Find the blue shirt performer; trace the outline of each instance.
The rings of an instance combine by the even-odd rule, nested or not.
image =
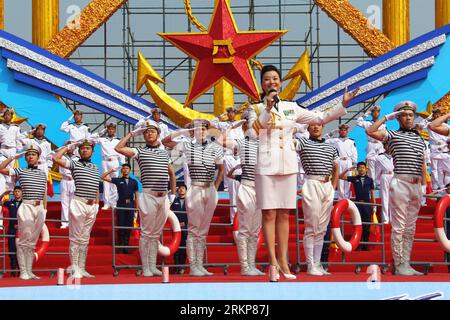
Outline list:
[[[128,248],[131,231],[131,229],[122,229],[121,227],[129,228],[133,226],[133,218],[137,215],[138,201],[138,182],[130,176],[131,167],[128,163],[124,163],[121,167],[114,168],[106,172],[102,176],[102,180],[113,183],[117,188],[118,195],[117,208],[117,226],[119,227],[118,232],[118,247],[119,245],[118,253],[123,253],[127,254],[130,253]],[[122,168],[122,176],[119,178],[112,178],[108,175]],[[130,210],[135,209],[137,210]]]
[[[186,245],[187,233],[188,219],[186,211],[185,201],[185,197],[187,190],[187,186],[184,184],[180,184],[177,190],[178,195],[173,202],[170,209],[174,212],[178,219],[180,223],[181,229],[181,240],[179,248],[174,254],[174,262],[176,266],[175,274],[184,274],[184,266],[183,266],[186,262]]]

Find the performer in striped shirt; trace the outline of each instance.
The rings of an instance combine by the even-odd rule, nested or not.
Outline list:
[[[138,205],[140,210],[141,234],[139,246],[143,269],[143,275],[147,277],[163,274],[156,267],[159,240],[162,230],[167,219],[171,203],[175,197],[176,189],[176,180],[175,173],[168,154],[166,150],[160,148],[160,130],[158,124],[152,120],[147,120],[144,124],[126,135],[117,145],[115,150],[124,156],[136,159],[140,169],[143,187],[142,191],[139,195]],[[125,145],[132,137],[143,133],[146,147],[130,148]],[[167,186],[170,177],[171,193],[169,202]]]
[[[60,184],[61,206],[61,229],[67,229],[69,225],[69,212],[70,204],[73,199],[75,191],[75,186],[71,171],[71,170],[62,166],[59,166],[59,171],[62,177]],[[74,150],[69,148],[64,156],[70,161],[71,160],[77,161],[80,158],[74,155]],[[63,145],[68,145],[71,143],[68,139]]]
[[[190,275],[195,276],[214,275],[203,268],[203,258],[206,245],[206,239],[209,229],[212,217],[218,201],[218,197],[217,190],[222,180],[224,167],[223,162],[223,148],[216,143],[207,140],[210,125],[209,121],[202,119],[197,119],[192,122],[195,141],[185,142],[177,142],[172,140],[181,135],[189,136],[189,129],[182,129],[175,132],[163,139],[162,142],[165,146],[172,149],[176,147],[180,151],[186,155],[191,179],[191,188],[187,191],[186,198],[186,209],[188,217],[188,235],[186,243],[187,247],[187,252],[190,262]],[[217,167],[218,169],[217,179],[215,173]]]
[[[328,144],[322,136],[324,125],[318,122],[309,125],[308,130],[310,137],[309,139],[303,138],[297,139],[297,149],[300,155],[301,162],[306,174],[306,178],[302,190],[302,208],[305,220],[304,247],[307,265],[307,273],[314,276],[330,275],[321,265],[321,255],[326,231],[330,218],[331,212],[333,205],[334,192],[337,186],[339,179],[339,154],[335,146]]]
[[[32,271],[32,266],[34,258],[35,247],[45,221],[47,200],[46,195],[46,189],[47,177],[44,171],[37,168],[37,166],[41,150],[37,144],[31,144],[26,147],[25,153],[19,153],[7,159],[0,164],[0,173],[7,176],[15,176],[21,185],[23,193],[23,201],[17,212],[18,226],[19,237],[17,241],[17,255],[20,271],[20,279],[26,280],[33,279],[40,279]],[[13,169],[7,167],[10,163],[23,156],[24,154],[28,167],[24,168]]]
[[[241,268],[241,275],[254,276],[265,275],[257,269],[255,260],[256,256],[258,239],[261,227],[262,214],[260,209],[258,209],[256,205],[255,174],[259,141],[258,143],[255,131],[250,127],[245,114],[242,116],[242,129],[245,134],[245,139],[237,139],[229,138],[228,133],[232,130],[231,127],[225,131],[223,135],[219,138],[219,143],[230,150],[237,150],[240,160],[240,164],[231,169],[228,173],[228,177],[240,182],[237,192],[237,208],[239,225],[239,229],[236,241]],[[243,172],[238,176],[233,173],[240,167]]]
[[[95,144],[92,140],[85,139],[60,148],[52,160],[60,166],[70,169],[75,185],[75,192],[69,208],[69,238],[70,242],[69,251],[72,267],[72,278],[94,277],[85,270],[90,234],[96,219],[99,207],[99,187],[100,179],[99,170],[97,166],[91,162]],[[70,148],[74,148],[78,146],[80,157],[78,161],[62,157]]]
[[[426,180],[425,143],[420,135],[414,129],[414,118],[416,110],[416,104],[411,101],[403,101],[395,106],[393,113],[387,115],[365,130],[369,136],[380,141],[386,141],[394,163],[394,175],[390,185],[390,207],[392,231],[391,244],[396,274],[403,275],[424,275],[410,267],[410,259],[414,238],[417,218],[421,205],[421,195],[425,194]],[[400,130],[379,130],[380,126],[387,121],[397,118],[400,126]]]

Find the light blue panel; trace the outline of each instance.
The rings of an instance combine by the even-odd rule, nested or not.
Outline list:
[[[450,42],[447,35],[447,40],[440,50],[439,55],[435,57],[435,63],[430,70],[426,79],[416,82],[390,92],[379,104],[381,107],[381,116],[391,113],[394,107],[398,102],[406,100],[413,100],[418,106],[418,111],[425,111],[429,100],[434,104],[450,90]],[[351,132],[349,136],[355,140],[358,152],[358,161],[364,160],[366,154],[365,150],[367,143],[367,139],[364,130],[356,126]],[[398,121],[389,121],[387,124],[388,129],[398,129]]]
[[[19,116],[28,118],[28,123],[35,125],[40,122],[47,124],[46,134],[52,142],[61,146],[68,137],[66,133],[61,132],[59,128],[62,122],[68,119],[71,115],[70,111],[50,93],[21,83],[14,80],[13,76],[13,72],[6,67],[6,60],[0,57],[0,99],[9,106],[13,106]]]

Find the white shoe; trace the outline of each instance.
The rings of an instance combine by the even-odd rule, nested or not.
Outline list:
[[[307,272],[308,275],[319,276],[323,276],[323,274],[322,272],[317,266],[313,265],[308,265]]]
[[[410,276],[415,275],[411,267],[407,268],[409,267],[405,264],[407,263],[402,263],[396,266],[395,267],[395,274],[397,275]]]
[[[331,275],[331,273],[330,273],[326,270],[324,268],[322,264],[320,263],[319,262],[316,266],[319,271],[322,272],[323,275]]]
[[[418,276],[422,276],[425,274],[423,273],[418,271],[411,267],[411,265],[409,263],[405,262],[405,263],[407,270],[409,270],[413,275]]]
[[[110,208],[111,207],[106,205],[102,207],[102,210],[109,210]]]
[[[63,223],[60,227],[60,229],[67,229],[68,227],[68,225],[64,224]]]

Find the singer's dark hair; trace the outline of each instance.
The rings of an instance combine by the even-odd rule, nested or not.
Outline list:
[[[260,81],[262,84],[263,78],[265,73],[272,71],[275,71],[281,79],[282,78],[281,73],[279,69],[273,65],[265,65],[262,69],[260,75]],[[263,91],[261,94],[261,101],[263,98],[264,100],[265,94]]]
[[[362,166],[366,167],[366,163],[361,161],[362,162],[358,162],[357,164],[357,167]]]

